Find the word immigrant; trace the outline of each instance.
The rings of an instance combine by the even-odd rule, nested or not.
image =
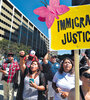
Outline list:
[[[67,18],[65,20],[61,20],[57,21],[57,28],[58,32],[60,32],[67,29],[68,28],[70,28],[74,30],[74,29],[78,27],[78,28],[77,32],[71,33],[73,32],[66,32],[66,34],[64,34],[64,38],[65,39],[61,40],[63,45],[65,45],[67,43],[73,42],[75,44],[82,41],[83,42],[90,42],[90,30],[89,32],[90,29],[89,29],[85,32],[79,30],[79,29],[84,28],[86,28],[89,24],[90,26],[90,18],[88,17],[90,17],[87,13],[87,16],[86,14],[84,19],[84,17],[79,17],[81,18],[77,17],[73,18],[75,19]]]

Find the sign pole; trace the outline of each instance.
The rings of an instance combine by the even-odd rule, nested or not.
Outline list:
[[[79,92],[79,50],[74,50],[74,59],[75,63],[74,61],[75,67],[75,100],[79,100],[80,93]]]

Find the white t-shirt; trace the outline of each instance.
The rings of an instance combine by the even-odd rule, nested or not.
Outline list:
[[[62,91],[69,92],[70,90],[71,89],[75,87],[75,75],[73,74],[63,72],[61,75],[59,72],[56,72],[55,76],[54,74],[53,82],[57,84],[55,85],[60,88]],[[55,93],[55,94],[54,98],[55,96],[54,100],[67,100],[67,97],[66,99],[62,99],[61,97],[61,93]]]

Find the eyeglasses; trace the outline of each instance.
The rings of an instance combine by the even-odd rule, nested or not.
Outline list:
[[[82,75],[86,78],[90,78],[90,74],[88,73],[83,73]]]

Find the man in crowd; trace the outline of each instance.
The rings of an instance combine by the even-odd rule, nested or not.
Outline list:
[[[54,94],[55,93],[52,87],[52,81],[53,77],[57,71],[60,67],[60,64],[56,62],[56,56],[51,56],[50,60],[48,60],[50,51],[48,52],[47,53],[44,58],[43,61],[45,65],[42,67],[46,67],[42,69],[44,70],[45,68],[46,72],[46,74],[45,75],[48,82],[48,99],[53,100]],[[48,70],[46,70],[46,69],[47,69]]]
[[[17,83],[18,79],[17,81],[18,77],[18,74],[19,66],[17,62],[15,61],[14,60],[14,54],[10,52],[9,54],[8,52],[7,59],[3,64],[2,64],[0,68],[0,72],[4,73],[3,74],[2,78],[3,82],[4,94],[4,100],[8,100],[9,97],[9,100],[13,100],[14,94],[14,88],[13,88],[15,83]]]
[[[25,62],[26,66],[29,67],[30,67],[31,62],[35,60],[39,61],[38,60],[38,59],[36,55],[35,56],[35,51],[34,50],[30,50],[28,55],[25,56],[25,52],[22,50],[23,51],[18,52],[24,56],[21,56]]]

